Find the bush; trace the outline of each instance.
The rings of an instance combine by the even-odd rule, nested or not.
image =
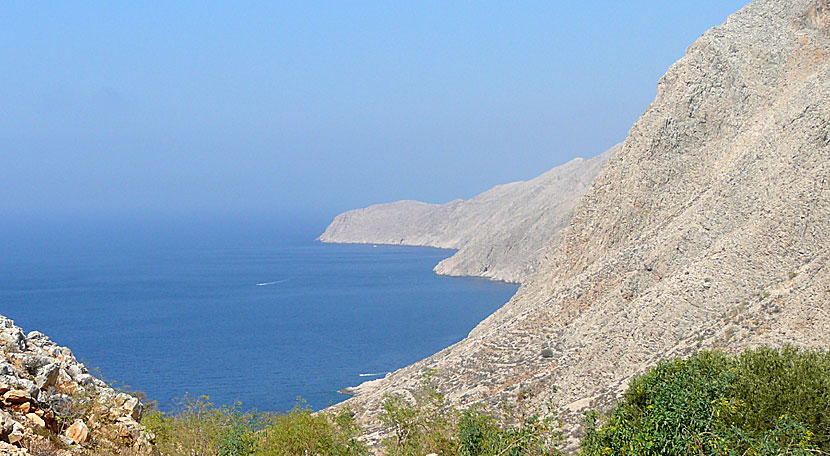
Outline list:
[[[387,396],[382,419],[390,436],[382,443],[387,454],[394,456],[421,456],[427,454],[474,456],[544,456],[561,454],[557,448],[562,442],[561,435],[556,428],[552,419],[541,419],[539,409],[529,414],[525,405],[531,394],[527,391],[520,393],[517,404],[513,407],[503,407],[503,416],[497,418],[485,412],[481,403],[461,411],[449,404],[433,380],[433,373],[426,372],[421,389],[415,392],[413,401],[409,401],[398,395]]]
[[[253,413],[241,413],[238,407],[217,407],[204,396],[197,398],[188,397],[178,405],[174,412],[166,413],[155,410],[146,414],[141,423],[156,435],[157,447],[164,456],[232,456],[265,455],[299,456],[304,455],[360,456],[368,454],[364,444],[357,440],[359,429],[348,411],[335,416],[321,414],[315,415],[302,401],[288,414]]]
[[[299,456],[310,455],[345,456],[359,456],[368,454],[364,444],[358,440],[361,432],[348,411],[332,416],[321,414],[314,415],[309,408],[298,406],[288,414],[271,417],[262,432],[255,454],[264,456],[269,455]]]
[[[423,377],[421,390],[415,392],[413,403],[398,395],[387,395],[384,402],[381,420],[389,432],[390,437],[385,440],[383,444],[388,454],[395,456],[400,455],[422,455],[431,453],[442,454],[456,454],[458,445],[453,435],[455,430],[453,425],[457,417],[457,413],[447,402],[444,395],[437,387],[433,380],[434,373],[428,371]]]
[[[162,454],[173,456],[188,456],[193,454],[206,455],[219,455],[221,450],[229,451],[226,439],[237,429],[252,427],[254,417],[248,414],[240,413],[236,407],[217,407],[205,396],[194,398],[188,396],[178,405],[175,412],[167,413],[156,410],[146,413],[142,419],[142,424],[155,434],[158,448]]]
[[[587,432],[581,443],[582,455],[736,455],[811,454],[816,451],[830,452],[830,353],[803,351],[788,347],[780,350],[762,348],[731,356],[717,352],[701,352],[687,360],[664,361],[632,382],[619,405],[604,418],[593,412],[586,417]]]

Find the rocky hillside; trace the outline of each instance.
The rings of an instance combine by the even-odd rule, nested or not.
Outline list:
[[[703,346],[734,351],[763,344],[830,348],[830,79],[830,0],[756,0],[698,39],[658,83],[656,98],[632,129],[621,150],[606,165],[577,207],[564,235],[551,241],[550,253],[509,303],[474,329],[466,339],[425,360],[357,388],[358,396],[346,402],[359,410],[362,422],[373,424],[384,393],[415,389],[424,368],[434,369],[450,397],[460,402],[484,401],[492,405],[526,387],[539,391],[538,400],[553,399],[566,419],[569,436],[577,437],[580,412],[612,403],[631,378],[663,358],[688,354]]]
[[[598,156],[587,160],[578,158],[551,170],[535,179],[498,186],[469,200],[458,200],[440,205],[411,201],[400,201],[347,212],[337,216],[319,240],[323,242],[348,243],[398,244],[444,248],[459,250],[455,255],[441,262],[435,269],[438,274],[456,276],[477,276],[518,283],[531,274],[544,252],[545,245],[569,223],[574,208],[604,164],[620,147],[615,147]]]
[[[59,346],[37,331],[26,334],[10,319],[0,316],[0,408],[0,454],[20,456],[33,455],[60,455],[101,454],[150,455],[155,453],[152,435],[139,424],[143,408],[142,402],[132,395],[116,392],[101,380],[91,375],[83,364],[79,363],[68,348]]]

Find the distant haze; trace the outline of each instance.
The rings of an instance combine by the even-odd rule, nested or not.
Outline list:
[[[699,35],[745,4],[743,0],[626,1],[620,2],[585,1],[465,2],[82,2],[14,2],[4,5],[0,81],[0,209],[4,219],[112,215],[136,218],[174,214],[263,214],[281,219],[293,214],[325,218],[347,209],[404,198],[438,203],[472,196],[496,184],[534,177],[576,156],[594,156],[620,140],[654,97],[657,80]]]

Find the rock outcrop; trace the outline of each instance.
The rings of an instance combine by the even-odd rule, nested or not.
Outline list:
[[[577,437],[581,413],[588,408],[603,408],[614,402],[629,380],[663,358],[686,355],[701,347],[736,351],[762,344],[830,348],[830,95],[830,0],[756,0],[696,41],[659,82],[655,100],[631,130],[620,151],[608,162],[576,209],[569,227],[550,246],[550,253],[510,302],[475,328],[466,339],[429,358],[355,389],[358,395],[345,403],[358,410],[361,422],[373,426],[384,394],[416,389],[423,369],[435,369],[441,385],[456,402],[495,404],[528,387],[539,392],[535,400],[553,399],[565,420],[568,436]]]
[[[439,274],[454,276],[476,276],[517,283],[533,273],[539,260],[544,256],[546,244],[569,223],[574,208],[604,164],[620,147],[616,146],[600,155],[587,160],[579,158],[573,160],[531,180],[500,185],[469,200],[458,200],[440,205],[411,201],[403,201],[373,206],[340,214],[318,239],[323,242],[348,243],[396,244],[434,247],[459,250],[453,256],[439,263],[434,270]]]
[[[35,331],[26,334],[10,319],[0,316],[0,408],[0,453],[21,456],[41,454],[70,455],[89,454],[89,450],[98,450],[100,454],[150,455],[156,454],[152,434],[139,424],[143,408],[139,399],[129,394],[115,391],[104,382],[90,374],[83,364],[79,363],[68,348],[59,346],[42,333]]]

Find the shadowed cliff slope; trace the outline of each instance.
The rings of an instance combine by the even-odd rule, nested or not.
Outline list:
[[[600,155],[588,160],[577,158],[534,179],[497,186],[469,200],[458,200],[440,205],[411,201],[403,201],[372,206],[339,214],[319,238],[321,242],[392,244],[427,246],[459,250],[455,255],[441,262],[435,269],[438,274],[456,276],[477,276],[512,282],[520,282],[534,271],[538,262],[544,254],[544,246],[569,223],[574,208],[604,164],[620,147],[616,146]]]
[[[830,46],[830,0],[756,0],[696,41],[659,82],[655,100],[631,130],[620,151],[605,166],[575,210],[570,226],[549,247],[551,252],[510,302],[474,329],[466,339],[425,360],[357,388],[358,396],[346,403],[361,410],[360,418],[372,426],[384,393],[411,390],[425,368],[435,369],[444,388],[457,402],[483,401],[491,405],[528,387],[541,390],[540,400],[551,397],[559,404],[571,436],[576,436],[582,410],[610,405],[632,377],[663,358],[688,354],[703,346],[734,351],[761,344],[830,347]],[[552,348],[552,357],[541,357],[542,348]]]

